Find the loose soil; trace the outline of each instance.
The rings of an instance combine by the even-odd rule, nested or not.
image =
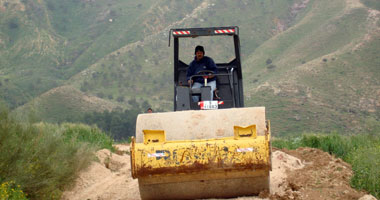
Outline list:
[[[300,148],[296,150],[273,149],[271,180],[271,193],[263,192],[257,197],[240,197],[235,199],[240,200],[275,199],[285,200],[292,199],[324,199],[328,200],[343,199],[349,199],[371,200],[376,199],[362,191],[358,191],[350,187],[349,181],[352,175],[351,166],[340,159],[318,149],[306,148]],[[121,200],[139,200],[140,196],[138,186],[138,181],[131,177],[130,155],[128,155],[129,149],[129,145],[116,145],[117,150],[116,153],[112,153],[108,150],[104,149],[97,152],[98,162],[93,162],[91,166],[85,171],[80,174],[74,186],[65,192],[62,199],[65,200],[112,200],[116,199]]]

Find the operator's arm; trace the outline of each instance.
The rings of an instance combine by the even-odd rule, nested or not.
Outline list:
[[[193,67],[193,63],[192,61],[189,65],[189,66],[187,70],[187,80],[189,85],[192,85],[190,84],[194,81],[190,79],[191,77],[194,73],[193,70],[194,72],[192,65]]]
[[[208,70],[213,71],[214,74],[217,74],[218,72],[217,66],[216,65],[212,58],[209,58],[207,64],[207,66]],[[213,75],[211,76],[209,76],[209,78],[213,78],[215,76]]]

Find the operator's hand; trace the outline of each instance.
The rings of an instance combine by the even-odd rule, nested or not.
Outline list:
[[[190,79],[189,81],[188,79],[188,83],[190,86],[193,82],[194,81]]]

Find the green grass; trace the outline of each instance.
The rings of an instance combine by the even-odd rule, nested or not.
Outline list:
[[[336,134],[331,134],[327,135],[323,134],[305,134],[299,137],[284,139],[277,138],[272,141],[272,146],[279,148],[295,149],[299,147],[308,147],[317,148],[341,158],[345,161],[351,164],[354,174],[351,180],[351,185],[357,189],[364,189],[379,199],[380,195],[380,170],[378,166],[380,165],[380,133],[374,134],[366,134],[351,136],[344,136]]]
[[[351,180],[351,184],[358,189],[363,189],[369,191],[373,195],[379,199],[380,197],[380,168],[379,170],[380,162],[380,145],[378,142],[377,146],[361,147],[357,148],[356,150],[351,153],[347,161],[352,164],[352,168],[354,172],[354,176]]]
[[[57,125],[42,123],[33,125],[31,124],[20,123],[10,117],[7,111],[1,110],[0,113],[0,184],[13,183],[20,185],[19,189],[31,199],[59,199],[64,189],[72,184],[78,174],[79,171],[85,169],[91,162],[95,160],[94,152],[100,148],[107,148],[112,149],[113,140],[95,127],[91,127],[79,124],[67,124]]]

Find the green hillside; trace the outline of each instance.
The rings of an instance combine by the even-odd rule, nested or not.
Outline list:
[[[379,96],[380,59],[378,55],[380,40],[378,28],[378,17],[369,18],[378,11],[372,11],[360,4],[343,4],[333,1],[337,4],[329,3],[329,10],[322,6],[317,6],[305,16],[305,20],[281,34],[267,41],[255,51],[246,62],[256,67],[246,69],[246,75],[252,79],[245,79],[246,91],[249,95],[247,104],[251,106],[256,105],[263,105],[267,107],[269,118],[280,126],[275,127],[275,131],[288,134],[305,131],[323,131],[327,132],[336,131],[349,133],[358,132],[379,131],[379,121],[380,113],[378,100]],[[266,59],[272,59],[272,64],[266,64]]]
[[[76,89],[69,86],[62,86],[53,89],[43,94],[24,105],[17,108],[14,113],[21,119],[28,120],[29,115],[25,115],[25,113],[29,113],[34,119],[32,120],[42,120],[48,122],[75,121],[80,120],[84,113],[89,113],[97,111],[110,111],[116,108],[119,105],[102,99],[95,96],[91,96],[87,95]]]
[[[116,99],[121,96],[127,99],[134,98],[147,100],[156,107],[168,110],[172,109],[172,90],[166,88],[172,88],[173,71],[172,60],[172,48],[167,47],[167,35],[170,28],[181,27],[219,26],[236,25],[240,27],[242,38],[248,38],[242,47],[244,55],[248,55],[251,52],[266,40],[272,37],[275,33],[276,26],[274,19],[286,21],[289,25],[297,20],[295,16],[291,16],[288,10],[282,8],[292,6],[291,2],[276,4],[272,2],[236,2],[222,1],[220,2],[210,3],[204,2],[195,6],[189,5],[189,9],[183,19],[175,18],[166,28],[154,33],[150,36],[141,41],[136,42],[123,47],[100,60],[81,73],[74,76],[70,79],[70,84],[85,92],[91,93],[96,95],[100,93],[112,100]],[[202,38],[186,42],[183,45],[182,55],[185,61],[190,61],[193,54],[193,49],[196,44],[201,43],[208,47],[207,54],[212,56],[216,62],[225,62],[231,55],[231,51],[223,51],[228,44],[222,43],[217,39],[206,40]],[[168,6],[164,1],[156,5],[158,10],[163,10]],[[244,11],[244,20],[240,17],[233,17]],[[177,9],[172,9],[167,12],[174,14],[178,12]],[[156,10],[152,15],[159,16]],[[304,14],[301,10],[298,14]]]
[[[253,1],[241,0],[237,1],[217,0],[191,1],[150,0],[136,1],[72,1],[42,0],[18,1],[0,0],[0,98],[19,113],[26,113],[31,109],[43,120],[57,122],[74,118],[80,113],[106,110],[118,107],[131,108],[130,102],[148,102],[154,109],[171,110],[173,97],[172,80],[173,72],[171,47],[167,47],[169,28],[219,26],[240,26],[244,87],[247,106],[266,106],[268,117],[272,122],[274,135],[285,135],[313,131],[354,133],[379,130],[380,113],[379,108],[379,48],[380,2],[372,0],[351,0],[321,1],[307,0],[272,1],[257,0]],[[197,38],[181,44],[181,59],[188,63],[192,58],[194,45],[201,44],[206,47],[206,55],[213,57],[216,62],[225,62],[231,59],[231,41],[218,38]],[[97,103],[93,104],[82,99],[96,96]]]

